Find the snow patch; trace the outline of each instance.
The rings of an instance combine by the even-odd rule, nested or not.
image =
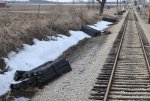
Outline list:
[[[105,21],[100,21],[95,24],[93,25],[87,25],[90,27],[99,31],[105,30],[104,29],[109,27],[110,24],[114,24],[113,23]]]
[[[81,31],[69,31],[70,35],[69,37],[64,35],[59,35],[59,37],[51,37],[56,40],[52,40],[44,41],[45,40],[40,41],[36,39],[34,39],[34,43],[31,47],[31,45],[24,44],[23,46],[24,46],[22,50],[21,51],[17,53],[15,52],[11,52],[8,54],[8,58],[6,58],[4,59],[6,64],[12,69],[4,74],[0,74],[0,82],[1,80],[0,87],[0,95],[2,95],[9,91],[10,89],[10,85],[13,81],[14,84],[16,82],[13,80],[16,70],[28,71],[48,61],[52,61],[56,59],[61,55],[62,55],[64,51],[65,51],[72,46],[77,44],[79,41],[84,39],[85,38],[90,38],[90,36]]]
[[[30,99],[23,97],[18,97],[20,98],[15,98],[14,101],[30,101]]]

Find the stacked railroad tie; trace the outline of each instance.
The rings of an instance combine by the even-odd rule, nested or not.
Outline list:
[[[120,10],[119,12],[118,10],[118,15],[123,15],[124,12],[125,14],[126,10]],[[116,15],[116,13],[113,14]]]
[[[85,25],[86,26],[82,26],[81,31],[82,31],[92,37],[98,36],[101,35],[101,31],[99,31],[90,27]]]
[[[11,89],[20,90],[28,88],[30,86],[41,86],[48,83],[49,82],[53,80],[57,77],[61,76],[61,75],[71,71],[72,70],[68,60],[66,59],[56,59],[58,60],[51,62],[53,61],[50,61],[35,68],[29,71],[16,71],[15,75],[14,80],[18,81],[18,83],[12,84],[10,85]]]
[[[117,17],[110,17],[106,16],[108,17],[103,17],[103,21],[106,21],[114,23],[118,22],[118,21]]]
[[[103,31],[99,31],[95,29],[88,26],[83,26],[81,27],[81,31],[82,31],[92,37],[100,36],[103,35],[107,35],[111,34],[111,32],[107,30]]]

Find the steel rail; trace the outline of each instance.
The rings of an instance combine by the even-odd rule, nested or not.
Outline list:
[[[138,34],[140,39],[141,45],[142,46],[142,50],[145,58],[144,58],[146,62],[147,68],[149,72],[149,76],[150,76],[150,64],[149,64],[148,58],[144,47],[143,40],[142,41],[141,34],[139,33],[139,30],[138,30]],[[136,22],[136,26],[138,22]],[[137,28],[138,29],[138,28]]]
[[[136,28],[137,26],[138,33],[142,47],[142,51],[143,51],[146,63],[149,73],[149,77],[150,75],[150,66],[147,55],[145,49],[141,35],[141,33],[139,33],[139,27],[140,27],[138,19],[137,19],[136,24]],[[136,17],[137,18],[137,17],[134,11],[135,18]],[[143,34],[144,34],[144,33],[143,32]]]
[[[125,26],[123,33],[120,44],[118,50],[115,60],[113,67],[113,69],[111,73],[111,75],[107,88],[106,93],[104,99],[104,101],[107,101],[108,99],[110,89],[112,84],[113,78],[116,68],[118,59],[121,49],[123,41],[124,38],[127,25],[127,21],[128,22],[127,20]],[[141,33],[139,33],[139,28],[138,30],[139,24],[138,26],[139,22],[138,21],[134,22],[136,23],[136,27],[137,27],[138,34],[140,41],[141,47],[143,52],[144,58],[145,59],[147,68],[149,72],[149,78],[150,76],[150,66],[146,52],[143,42],[141,35]],[[136,18],[136,15],[135,16]]]
[[[118,51],[117,49],[117,54],[115,60],[111,74],[107,88],[104,98],[104,101],[107,101],[108,99],[109,92],[111,87],[113,78],[117,64],[119,56],[121,49],[124,38],[126,30],[128,20],[127,22],[127,19],[125,19],[125,26],[123,30],[123,32],[119,46]],[[127,18],[129,14],[129,11],[126,17]]]

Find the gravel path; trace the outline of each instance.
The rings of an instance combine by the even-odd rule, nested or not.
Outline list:
[[[136,14],[140,24],[149,42],[150,44],[150,33],[149,35],[150,31],[150,24],[148,24],[148,21],[142,18],[142,17],[138,12],[137,13],[135,9],[135,14]]]
[[[89,94],[91,91],[96,80],[96,78],[100,72],[100,70],[102,67],[108,54],[111,47],[112,47],[112,43],[113,43],[119,31],[125,17],[124,16],[123,18],[118,24],[114,26],[110,29],[113,34],[112,34],[108,36],[103,36],[92,38],[87,40],[86,44],[80,47],[74,52],[73,52],[71,56],[73,57],[76,56],[76,57],[71,63],[71,64],[73,71],[64,75],[56,80],[55,80],[47,85],[41,90],[39,90],[37,94],[31,99],[34,101],[88,101]],[[123,15],[125,16],[127,14]]]

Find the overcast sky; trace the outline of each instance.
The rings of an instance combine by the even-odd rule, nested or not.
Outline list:
[[[69,2],[73,0],[47,0],[50,1],[58,1],[65,2]],[[11,0],[14,1],[29,1],[27,0]],[[115,0],[106,0],[109,1],[117,1]],[[87,0],[82,0],[85,1],[89,1]],[[10,0],[6,0],[8,1]]]
[[[67,1],[73,1],[71,0],[57,0],[60,1],[64,1],[62,2]],[[106,0],[109,1],[117,1],[115,0]],[[56,0],[48,0],[51,1],[58,1]],[[82,0],[85,1],[89,1],[87,0]],[[96,1],[97,0],[95,0],[95,1]]]
[[[50,1],[56,1],[65,2],[69,2],[73,0],[47,0]],[[14,1],[29,1],[27,0],[11,0]],[[107,2],[116,1],[118,1],[116,0],[106,0]],[[85,1],[89,1],[87,0],[82,0]],[[6,1],[11,1],[9,0],[8,0]],[[149,0],[145,0],[147,1]],[[0,1],[1,1],[2,0],[0,0]],[[96,1],[97,0],[95,0],[95,1]],[[118,0],[119,1],[121,0]]]

